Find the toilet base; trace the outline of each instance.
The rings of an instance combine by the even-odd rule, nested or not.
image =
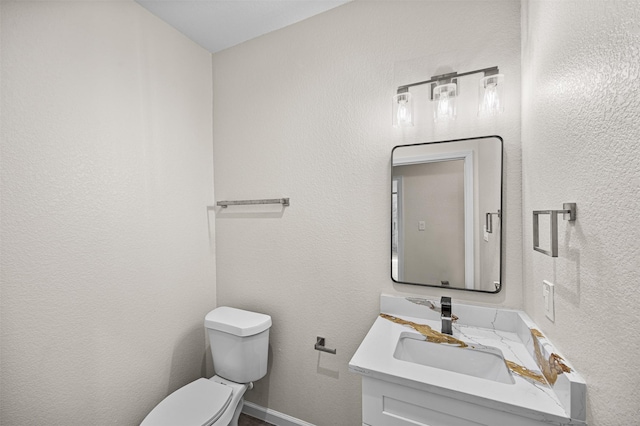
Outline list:
[[[239,418],[244,404],[244,400],[245,399],[241,398],[235,410],[234,415],[230,423],[229,422],[229,426],[238,426]]]

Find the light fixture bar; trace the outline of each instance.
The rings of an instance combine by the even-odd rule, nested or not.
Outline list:
[[[484,73],[484,76],[489,76],[494,75],[499,73],[499,70],[497,66],[476,70],[462,73],[455,72],[432,76],[430,80],[423,81],[400,86],[396,89],[398,94],[408,92],[409,88],[420,85],[436,83],[444,81],[451,81],[452,79],[478,73]]]

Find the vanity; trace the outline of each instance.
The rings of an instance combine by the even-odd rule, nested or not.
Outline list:
[[[382,294],[380,301],[380,313],[349,363],[349,370],[362,376],[363,426],[479,426],[586,425],[586,384],[523,311],[467,305],[446,298],[435,300]],[[503,220],[506,213],[503,203],[503,139],[498,135],[397,146],[391,152],[391,279],[397,283],[469,292],[498,293],[503,289]]]
[[[440,302],[417,297],[406,297],[381,294],[380,313],[349,363],[349,371],[362,375],[362,394],[363,426],[460,426],[483,425],[586,425],[586,384],[523,311],[474,306],[453,302],[453,335],[441,333]]]

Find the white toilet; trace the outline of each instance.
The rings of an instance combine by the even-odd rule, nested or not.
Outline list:
[[[265,376],[267,370],[269,329],[272,323],[270,316],[228,307],[219,307],[208,313],[205,318],[205,326],[208,330],[214,367],[217,374],[210,379],[201,378],[177,390],[160,402],[144,419],[141,426],[237,426],[239,416],[242,410],[244,393],[253,387],[253,382]]]

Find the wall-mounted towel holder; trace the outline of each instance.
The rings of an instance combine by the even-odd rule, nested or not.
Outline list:
[[[545,210],[533,211],[533,249],[552,257],[558,257],[558,221],[557,217],[559,213],[563,213],[563,220],[576,221],[576,203],[563,203],[563,210]],[[545,214],[550,215],[550,250],[546,250],[540,247],[539,230],[539,216]]]
[[[215,205],[220,206],[223,208],[226,208],[231,205],[244,205],[267,204],[281,204],[284,206],[290,206],[289,198],[279,198],[277,199],[270,199],[248,200],[226,201],[218,201]]]
[[[493,227],[492,223],[493,223],[492,219],[492,215],[496,215],[499,218],[501,218],[501,212],[499,208],[496,212],[489,212],[485,213],[485,229],[487,233],[492,233],[493,231]]]

